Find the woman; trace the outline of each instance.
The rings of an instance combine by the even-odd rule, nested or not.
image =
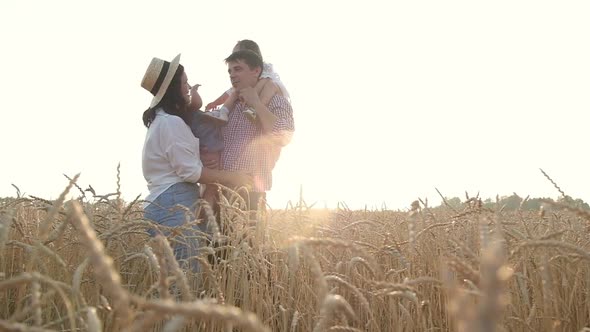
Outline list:
[[[142,162],[143,174],[150,192],[146,199],[149,203],[145,207],[145,217],[161,225],[171,227],[180,226],[194,219],[194,214],[199,194],[199,187],[196,183],[221,183],[231,186],[251,186],[253,181],[250,175],[240,172],[228,172],[205,168],[200,160],[199,147],[199,139],[194,136],[190,128],[192,116],[191,109],[202,102],[197,90],[198,84],[191,89],[183,66],[179,64],[180,53],[170,62],[156,58],[152,59],[140,85],[154,95],[150,107],[143,113],[143,123],[148,129],[143,147]],[[198,241],[192,240],[187,244],[187,238],[195,239],[194,234],[184,232],[184,239],[174,245],[176,259],[181,260],[197,254]],[[198,224],[200,231],[207,233],[206,223],[202,222]],[[186,213],[187,209],[193,213]],[[156,232],[149,233],[154,236]]]

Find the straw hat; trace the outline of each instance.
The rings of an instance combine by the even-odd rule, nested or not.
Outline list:
[[[179,53],[171,62],[165,61],[158,58],[153,58],[147,69],[141,82],[142,87],[154,95],[150,107],[154,107],[161,101],[173,78],[179,65],[180,55]]]

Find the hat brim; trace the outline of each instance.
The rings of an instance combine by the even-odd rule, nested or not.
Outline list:
[[[150,107],[154,107],[161,101],[167,90],[178,68],[181,54],[178,54],[171,62],[165,77],[159,90],[152,100]]]

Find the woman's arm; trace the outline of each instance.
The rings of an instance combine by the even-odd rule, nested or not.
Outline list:
[[[219,183],[234,187],[244,186],[249,187],[253,187],[253,176],[245,172],[233,172],[211,169],[207,168],[203,168],[201,174],[200,178],[198,182],[203,183]]]
[[[253,186],[253,176],[244,172],[231,172],[211,169],[204,167],[200,159],[200,155],[198,143],[190,130],[186,125],[183,120],[176,116],[169,116],[164,119],[162,125],[162,135],[163,139],[162,144],[167,147],[165,149],[166,158],[174,171],[182,181],[186,182],[213,183],[220,183],[232,186]]]

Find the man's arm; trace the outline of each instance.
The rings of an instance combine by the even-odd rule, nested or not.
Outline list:
[[[292,107],[288,101],[282,97],[274,97],[270,102],[268,106],[264,105],[260,100],[257,95],[251,96],[249,91],[244,91],[244,97],[244,101],[255,110],[261,126],[263,133],[277,144],[281,146],[285,146],[290,142],[294,129],[294,123]],[[248,103],[249,100],[253,103]]]
[[[272,130],[274,138],[280,146],[286,146],[290,142],[293,135],[295,129],[294,122],[293,111],[290,102],[286,98],[282,97],[278,97],[271,99],[269,106],[269,111],[270,111],[277,116],[277,121],[276,121]]]
[[[255,88],[249,87],[243,89],[239,91],[239,95],[242,100],[252,108],[254,109],[261,124],[261,127],[264,134],[272,134],[274,125],[277,121],[278,117],[270,111],[268,107],[262,103],[257,93]]]
[[[274,130],[273,130],[279,119],[278,116],[272,113],[267,106],[260,102],[259,104],[252,106],[255,111],[258,118],[260,122],[263,134],[270,135],[274,133]]]

